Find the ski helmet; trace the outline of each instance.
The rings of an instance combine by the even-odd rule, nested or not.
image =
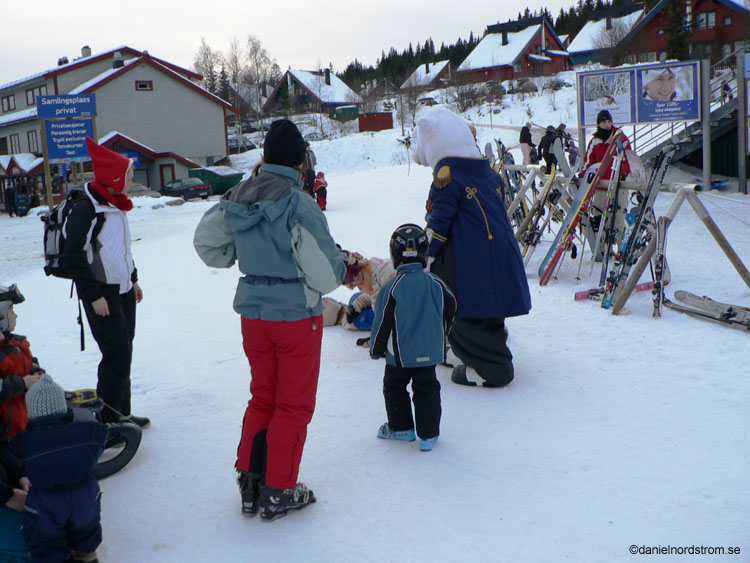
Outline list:
[[[11,307],[15,304],[22,303],[25,299],[14,283],[9,287],[0,286],[0,332],[6,332],[9,328],[9,312]]]
[[[390,245],[390,255],[393,264],[396,268],[404,264],[420,262],[424,268],[427,264],[429,247],[428,237],[424,230],[416,224],[404,224],[397,228],[391,236]]]

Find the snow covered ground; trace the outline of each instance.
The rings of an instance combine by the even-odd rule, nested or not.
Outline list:
[[[585,255],[580,282],[575,281],[578,263],[566,259],[557,280],[541,288],[535,272],[550,239],[537,251],[527,269],[533,302],[531,315],[508,320],[517,379],[505,389],[466,388],[451,384],[448,368],[438,367],[443,407],[441,439],[431,453],[419,453],[417,445],[378,440],[374,434],[385,418],[381,385],[383,365],[353,343],[362,335],[334,327],[325,330],[317,410],[310,427],[299,477],[315,491],[319,503],[271,524],[242,517],[233,466],[249,384],[249,370],[241,348],[239,319],[231,307],[238,271],[205,268],[192,249],[193,228],[212,201],[153,208],[159,201],[141,197],[129,214],[136,262],[146,297],[139,307],[132,380],[134,413],[152,417],[137,456],[124,470],[102,482],[104,541],[98,553],[105,562],[266,561],[501,561],[516,562],[652,560],[630,555],[630,546],[741,547],[740,557],[658,556],[655,561],[747,561],[749,556],[750,461],[748,351],[749,334],[665,310],[663,319],[652,319],[650,293],[634,294],[618,317],[600,308],[596,302],[574,302],[573,292],[595,286],[598,276]],[[409,163],[396,130],[313,143],[320,166],[329,181],[328,218],[333,236],[346,248],[386,258],[391,230],[406,220],[422,224],[431,171]],[[80,353],[76,302],[68,299],[70,283],[43,276],[42,222],[33,214],[19,220],[0,215],[0,283],[18,283],[28,300],[17,307],[20,333],[27,334],[43,366],[66,388],[94,387],[99,356],[87,326],[87,350]],[[670,229],[668,255],[673,279],[666,294],[682,289],[750,306],[750,292],[689,206],[684,205]],[[700,197],[746,265],[750,265],[750,198],[733,194],[707,194]],[[479,126],[479,146],[499,135],[510,145],[517,141],[518,130],[490,127],[486,116],[470,116]],[[513,106],[502,124],[519,125],[526,120],[521,107]],[[249,170],[257,151],[233,157],[233,166]],[[567,118],[541,112],[533,121],[556,123]],[[665,211],[671,196],[661,194],[656,211]],[[344,301],[350,292],[340,287],[332,295]]]

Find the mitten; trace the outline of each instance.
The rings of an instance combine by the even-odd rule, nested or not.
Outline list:
[[[346,318],[347,322],[351,324],[359,315],[361,311],[357,311],[354,307],[353,305],[350,305],[347,311]]]

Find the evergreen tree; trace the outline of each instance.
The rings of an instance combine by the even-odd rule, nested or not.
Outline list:
[[[681,60],[686,60],[688,57],[688,42],[689,28],[685,16],[685,0],[670,0],[667,6],[667,20],[665,28],[666,42],[666,52],[667,58]]]
[[[209,68],[208,74],[205,78],[206,82],[206,89],[213,94],[217,94],[217,78],[215,70],[213,68]]]
[[[218,96],[229,103],[232,103],[231,97],[232,97],[227,73],[223,64],[222,64],[218,80]]]

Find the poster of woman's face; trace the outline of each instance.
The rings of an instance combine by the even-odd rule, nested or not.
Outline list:
[[[649,66],[637,70],[637,85],[639,94],[638,111],[638,122],[671,121],[686,121],[699,119],[698,68],[697,63],[675,63]]]
[[[693,99],[693,88],[691,72],[691,67],[679,67],[675,68],[665,67],[657,69],[641,71],[641,83],[643,84],[642,97],[647,100],[666,102],[669,101],[687,101]]]

